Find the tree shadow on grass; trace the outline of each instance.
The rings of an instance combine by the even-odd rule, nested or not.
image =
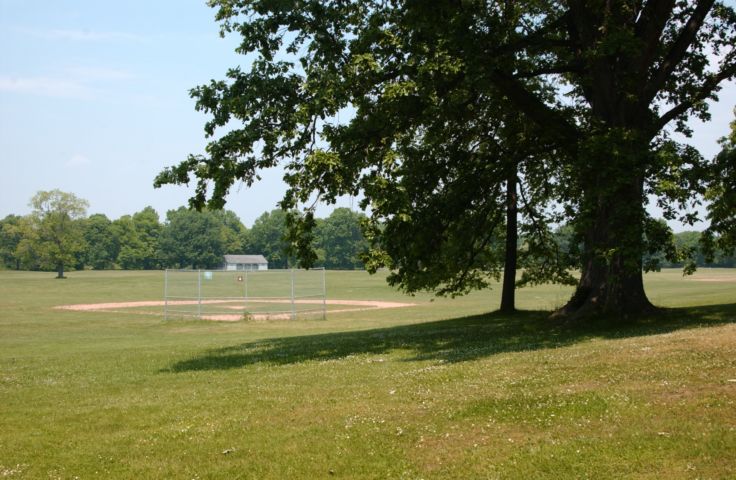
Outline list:
[[[574,324],[549,321],[549,312],[527,311],[511,315],[496,313],[409,325],[367,330],[267,339],[206,351],[193,358],[177,362],[163,372],[172,373],[198,371],[235,369],[258,363],[276,365],[293,364],[308,361],[322,361],[342,358],[350,355],[371,354],[382,354],[395,350],[411,352],[408,360],[435,360],[449,362],[460,362],[491,356],[498,353],[527,351],[563,347],[594,338],[623,338],[661,334],[683,329],[713,326],[736,322],[736,304],[670,309],[666,309],[655,315],[623,322],[619,319],[602,319]]]

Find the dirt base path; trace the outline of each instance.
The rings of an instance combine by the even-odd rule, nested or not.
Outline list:
[[[242,310],[242,300],[204,300],[200,302],[196,300],[179,300],[177,301],[144,301],[105,303],[62,305],[53,307],[58,310],[98,312],[132,313],[127,309],[146,307],[182,306],[199,304],[206,305],[222,305],[225,309]],[[331,310],[327,313],[337,313],[363,311],[367,310],[411,307],[417,304],[408,303],[365,300],[325,300],[326,305],[344,306],[349,308]],[[249,314],[249,318],[256,320],[275,320],[292,318],[290,313],[277,312],[273,313],[255,313]],[[242,313],[234,314],[202,314],[202,319],[217,321],[236,321],[244,319]],[[289,299],[262,299],[252,298],[248,300],[256,303],[279,304],[292,304]],[[296,300],[294,304],[307,305],[321,305],[324,300]],[[134,313],[154,315],[163,315],[162,311],[157,312],[151,311],[138,311]],[[226,305],[234,303],[238,305]]]

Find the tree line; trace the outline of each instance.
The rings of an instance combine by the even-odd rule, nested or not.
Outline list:
[[[88,202],[71,193],[54,190],[38,192],[31,201],[32,212],[25,216],[9,215],[0,221],[0,263],[5,269],[57,271],[58,277],[64,277],[64,269],[104,269],[145,270],[167,268],[217,268],[222,266],[224,254],[263,254],[269,262],[269,268],[287,268],[297,264],[287,255],[286,212],[276,209],[259,216],[249,230],[233,211],[225,210],[191,210],[184,207],[168,211],[164,220],[150,205],[138,212],[112,220],[102,213],[87,215]],[[337,208],[326,218],[317,220],[313,242],[317,252],[317,265],[332,269],[354,269],[363,267],[358,256],[367,246],[359,229],[363,215],[346,208]]]
[[[108,269],[141,270],[168,268],[216,268],[222,265],[224,255],[241,253],[262,254],[268,259],[270,268],[286,268],[296,265],[296,260],[289,256],[287,212],[277,209],[261,214],[249,230],[234,212],[228,210],[198,211],[183,207],[168,211],[163,222],[152,206],[111,221],[105,214],[85,215],[88,203],[72,194],[55,190],[36,194],[31,201],[32,213],[25,216],[9,215],[0,221],[0,264],[4,269],[27,270],[56,270],[61,278],[65,268],[104,270]],[[337,208],[326,218],[317,220],[312,242],[317,254],[316,265],[331,269],[363,269],[363,256],[369,246],[360,228],[366,216],[346,208]],[[661,250],[645,255],[644,263],[666,268],[719,267],[736,267],[736,255],[717,249],[711,259],[702,248],[703,233],[695,231],[675,233],[672,239],[682,258],[673,261]],[[576,242],[573,227],[563,226],[554,231],[553,238],[557,251],[566,258],[561,262],[573,266],[578,262],[582,245]],[[530,239],[522,235],[516,247],[521,251],[527,251]]]

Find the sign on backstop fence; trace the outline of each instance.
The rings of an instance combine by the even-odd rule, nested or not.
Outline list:
[[[164,315],[167,319],[174,316],[221,320],[254,319],[292,319],[309,316],[326,316],[326,296],[325,271],[322,267],[308,270],[298,269],[251,271],[203,270],[166,270],[164,282]]]

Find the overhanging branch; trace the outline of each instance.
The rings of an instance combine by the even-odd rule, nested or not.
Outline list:
[[[675,4],[675,0],[648,0],[635,26],[635,34],[643,43],[643,48],[637,60],[637,69],[642,75],[646,75],[661,41],[661,37]]]
[[[692,44],[707,15],[712,7],[715,0],[700,0],[696,6],[695,10],[670,48],[667,54],[659,67],[647,84],[645,88],[645,93],[642,98],[647,107],[652,102],[667,80],[684,57],[687,51]]]
[[[569,122],[563,115],[543,102],[539,97],[528,91],[524,84],[519,80],[505,73],[495,70],[490,73],[490,80],[500,92],[507,96],[516,107],[536,123],[550,136],[555,138],[560,146],[567,149],[573,148],[579,137],[579,133],[576,127]]]
[[[550,66],[528,71],[521,71],[514,74],[514,78],[531,78],[544,75],[582,72],[582,66],[580,62],[573,62],[573,63],[550,65]]]
[[[539,29],[513,42],[495,47],[487,51],[487,55],[491,56],[495,56],[516,53],[535,46],[556,47],[569,47],[571,43],[569,40],[553,39],[547,37],[548,34],[565,25],[569,17],[569,12],[565,12],[563,15]]]
[[[717,74],[710,77],[702,86],[695,95],[692,96],[687,100],[677,105],[665,113],[657,120],[656,125],[655,132],[659,131],[668,123],[679,116],[683,114],[699,102],[704,100],[710,96],[720,83],[736,76],[736,63],[733,63],[722,70]]]

